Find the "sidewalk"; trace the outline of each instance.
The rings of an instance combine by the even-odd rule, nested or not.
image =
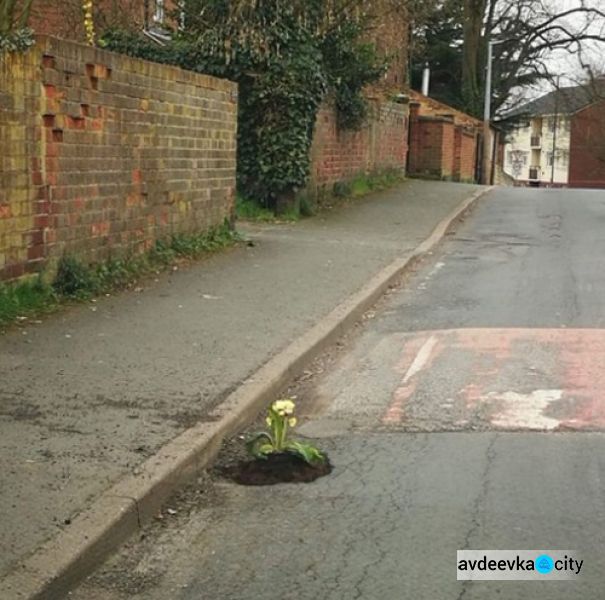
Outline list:
[[[98,496],[124,475],[132,474],[143,461],[190,426],[202,420],[214,406],[276,353],[289,344],[396,258],[410,254],[461,201],[480,189],[472,185],[411,181],[394,190],[377,194],[325,215],[291,225],[243,225],[239,227],[255,244],[227,251],[185,270],[172,272],[143,284],[142,290],[67,309],[37,325],[27,325],[0,338],[0,577],[6,575],[26,556],[63,529]]]

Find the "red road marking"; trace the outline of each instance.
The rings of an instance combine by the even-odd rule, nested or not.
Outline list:
[[[396,422],[401,421],[403,414],[403,407],[406,401],[412,396],[416,389],[416,382],[417,376],[426,368],[431,365],[433,358],[439,350],[439,341],[436,336],[431,335],[422,340],[422,345],[416,344],[412,344],[405,354],[405,364],[407,364],[412,352],[415,352],[413,359],[409,364],[402,381],[402,386],[396,390],[394,397],[394,401],[389,408],[384,418],[384,422]]]
[[[457,353],[466,353],[468,362],[465,385],[442,390],[442,400],[451,398],[464,403],[465,409],[477,415],[479,408],[487,405],[490,423],[495,428],[562,429],[605,428],[605,330],[595,329],[458,329],[410,334],[405,344],[401,360],[395,366],[396,371],[404,373],[403,380],[393,394],[391,403],[383,417],[384,424],[405,422],[406,406],[427,376],[429,367],[439,369]],[[427,350],[430,339],[434,341]],[[533,364],[534,359],[542,364]]]

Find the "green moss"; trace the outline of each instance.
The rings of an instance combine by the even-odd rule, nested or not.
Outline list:
[[[337,197],[361,197],[373,192],[388,189],[404,181],[404,177],[400,171],[395,169],[389,169],[367,174],[363,173],[359,174],[349,181],[337,182],[334,186],[334,195]]]

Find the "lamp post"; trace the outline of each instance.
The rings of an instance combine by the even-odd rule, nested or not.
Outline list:
[[[491,179],[489,165],[492,156],[490,140],[491,108],[492,84],[492,74],[493,46],[504,42],[504,39],[499,41],[489,41],[487,49],[487,60],[485,88],[484,111],[483,136],[483,150],[482,173],[482,183],[487,185],[491,184]]]
[[[553,136],[552,153],[551,176],[551,185],[554,185],[555,175],[556,146],[557,144],[557,133],[559,117],[559,104],[560,82],[560,78],[561,77],[557,76],[556,84],[555,97],[555,113],[553,119]]]

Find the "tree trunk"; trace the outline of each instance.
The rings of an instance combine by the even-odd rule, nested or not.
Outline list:
[[[295,191],[281,193],[273,199],[271,207],[277,217],[287,214],[297,213],[300,207],[299,200]]]
[[[464,33],[462,79],[462,93],[466,110],[472,114],[479,117],[481,113],[481,93],[483,81],[484,55],[484,42],[482,34],[482,30],[487,0],[464,0]]]

